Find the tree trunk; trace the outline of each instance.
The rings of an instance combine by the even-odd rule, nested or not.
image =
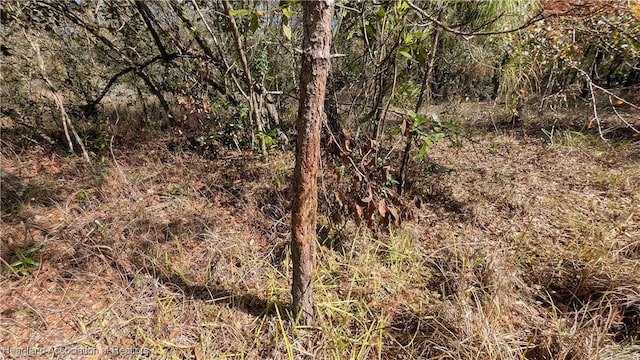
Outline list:
[[[304,33],[302,67],[300,78],[300,92],[297,125],[296,161],[293,182],[292,219],[292,246],[293,274],[292,291],[294,315],[299,325],[310,325],[313,321],[313,292],[312,285],[315,263],[315,256],[317,201],[317,179],[320,151],[320,131],[322,122],[326,117],[323,107],[326,89],[326,81],[330,66],[331,24],[334,4],[333,0],[304,2]]]

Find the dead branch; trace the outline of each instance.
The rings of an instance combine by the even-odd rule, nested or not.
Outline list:
[[[622,101],[632,107],[640,110],[640,106],[636,105],[632,103],[604,88],[593,83],[591,76],[585,71],[570,63],[569,62],[569,66],[581,74],[585,78],[591,97],[591,103],[594,115],[594,119],[597,124],[600,137],[604,140],[606,140],[603,135],[600,122],[597,111],[597,106],[596,102],[594,89],[599,90],[609,95],[609,100],[618,118],[626,125],[638,134],[640,132],[635,128],[620,115],[611,101],[611,97],[615,98],[618,100]]]
[[[597,106],[595,96],[593,84],[591,78],[587,76],[587,85],[589,89],[591,97],[592,108],[593,110],[594,118],[597,124],[599,134],[601,139],[605,141],[606,141],[603,134],[600,120],[598,116],[597,110]]]
[[[100,33],[99,29],[86,22],[78,16],[72,12],[67,10],[64,4],[60,3],[55,3],[51,4],[44,2],[38,3],[44,8],[50,9],[65,17],[75,24],[83,28],[93,35],[98,40],[110,49],[121,56],[121,57],[130,67],[134,67],[137,64],[124,53],[109,39]],[[158,99],[165,113],[171,118],[171,114],[169,105],[161,92],[148,75],[142,70],[136,67],[134,70],[138,76],[147,86],[152,94],[154,94]]]
[[[253,85],[253,81],[249,67],[247,58],[241,42],[240,33],[235,20],[231,13],[232,7],[229,0],[223,0],[222,3],[231,28],[235,47],[241,62],[244,75],[244,80],[248,89],[249,101],[249,105],[251,110],[249,118],[251,123],[255,123],[259,132],[263,132],[263,127],[260,104],[262,96],[256,93]],[[260,139],[261,152],[266,155],[266,146],[263,136]],[[253,144],[253,129],[251,129],[252,139]]]
[[[100,93],[97,98],[90,103],[89,106],[96,106],[104,97],[119,78],[131,72],[139,71],[160,60],[165,60],[170,61],[180,56],[176,53],[170,53],[165,56],[161,55],[158,55],[147,61],[141,64],[135,64],[124,69],[112,76],[112,77],[104,88]]]
[[[161,40],[159,35],[153,26],[152,21],[153,16],[150,9],[148,7],[143,1],[135,0],[135,4],[137,9],[139,13],[146,25],[153,38],[156,45],[160,52],[163,59],[169,60],[169,55],[164,45]]]
[[[633,130],[636,134],[640,134],[640,131],[637,129],[625,119],[622,116],[617,110],[612,100],[612,96],[609,96],[609,101],[611,105],[614,112],[619,119],[629,128]]]
[[[532,17],[528,19],[521,25],[513,29],[490,31],[483,32],[475,31],[468,32],[455,29],[444,23],[428,13],[408,0],[406,2],[411,8],[417,12],[424,18],[447,32],[465,37],[467,40],[476,36],[483,36],[504,34],[516,32],[524,29],[551,16],[556,16],[558,15],[545,14],[544,9],[542,9]]]
[[[39,68],[40,74],[53,96],[61,115],[61,117],[66,138],[71,152],[74,152],[73,143],[69,131],[70,130],[79,146],[89,167],[93,170],[93,165],[84,145],[65,109],[65,108],[61,99],[58,95],[58,91],[48,77],[46,71],[43,58],[42,58],[38,44],[33,42],[28,36],[25,30],[23,28],[23,34],[33,49],[35,53]]]

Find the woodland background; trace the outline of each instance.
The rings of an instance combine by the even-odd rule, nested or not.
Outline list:
[[[319,194],[317,324],[310,328],[293,326],[288,319],[290,266],[289,219],[303,19],[299,1],[37,1],[1,1],[0,7],[1,208],[0,343],[8,347],[88,347],[102,351],[114,345],[149,349],[152,358],[323,358],[638,359],[640,326],[640,143],[640,3],[636,1],[457,1],[336,1],[334,18],[332,67],[327,86]]]

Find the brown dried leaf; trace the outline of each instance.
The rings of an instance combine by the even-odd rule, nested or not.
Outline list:
[[[336,202],[340,208],[344,207],[344,204],[342,200],[343,198],[342,194],[338,191],[336,191],[338,190],[334,191],[334,195]]]
[[[353,150],[350,148],[351,142],[349,139],[345,139],[344,141],[343,148],[344,149],[348,152],[350,152]]]
[[[194,348],[194,355],[196,359],[197,360],[203,360],[204,358],[204,357],[199,347],[197,346],[195,347]]]
[[[383,218],[386,217],[387,213],[387,207],[385,199],[381,199],[378,203],[378,210],[380,214]]]
[[[381,217],[379,221],[379,225],[384,228],[388,227],[389,225],[390,219],[387,217]]]
[[[377,205],[372,202],[369,202],[366,210],[365,217],[369,222],[370,223],[372,223],[374,216],[375,213],[377,209]]]
[[[396,221],[400,219],[400,215],[398,211],[395,207],[391,207],[391,206],[387,208],[389,212],[394,219]]]
[[[366,203],[370,203],[373,199],[373,196],[371,188],[369,187],[367,190],[367,194],[363,199],[362,197],[362,202]]]
[[[176,339],[179,335],[180,337],[181,331],[179,329],[175,329],[171,331],[168,337],[169,342],[170,341]]]
[[[202,100],[202,107],[205,113],[211,113],[212,111],[209,98],[205,95]]]

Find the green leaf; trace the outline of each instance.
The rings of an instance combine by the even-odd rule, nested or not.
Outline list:
[[[437,140],[443,138],[446,134],[439,132],[435,133],[433,133],[427,136],[425,136],[423,143],[416,157],[416,160],[420,160],[425,156],[428,149],[434,145]]]
[[[403,34],[403,40],[404,44],[411,44],[413,40],[413,34],[408,32],[404,33]]]
[[[365,27],[366,32],[368,37],[369,37],[370,42],[375,42],[377,38],[377,34],[375,28],[370,24],[366,24]]]
[[[35,266],[37,265],[37,262],[33,259],[29,257],[27,257],[23,259],[24,263],[28,265]]]
[[[412,59],[412,55],[409,53],[405,51],[399,51],[399,54],[403,56],[408,59]]]
[[[458,124],[453,123],[451,124],[444,124],[443,126],[447,129],[451,131],[456,131],[461,129],[461,126]]]
[[[10,264],[11,267],[14,268],[15,268],[22,265],[24,263],[20,260],[17,260],[11,263]]]
[[[255,32],[259,27],[259,21],[258,16],[257,14],[253,14],[249,26],[249,30],[250,28],[251,32],[255,33]]]
[[[428,149],[430,147],[433,145],[429,140],[430,139],[426,138],[421,147],[416,157],[416,160],[420,160],[425,156]]]
[[[400,13],[403,13],[407,8],[408,10],[409,6],[406,1],[398,1],[400,2],[396,3],[397,9]]]
[[[427,53],[424,47],[425,46],[417,46],[419,47],[415,48],[414,53],[416,58],[421,64],[425,64],[427,62],[428,56],[427,58]]]
[[[288,7],[283,7],[282,10],[283,15],[289,18],[293,15],[293,11],[292,9]]]
[[[28,248],[23,251],[22,250],[22,254],[26,256],[27,255],[31,254],[39,250],[40,248],[39,246],[35,245]]]
[[[289,24],[284,24],[283,22],[282,29],[285,36],[288,40],[291,40],[292,37],[292,33],[291,28]]]
[[[82,190],[81,190],[76,193],[76,199],[79,200],[86,200],[87,198],[86,192]]]
[[[250,10],[248,9],[233,9],[235,10],[230,10],[230,12],[229,12],[231,16],[238,16],[236,15],[243,16],[248,15],[250,12]]]

